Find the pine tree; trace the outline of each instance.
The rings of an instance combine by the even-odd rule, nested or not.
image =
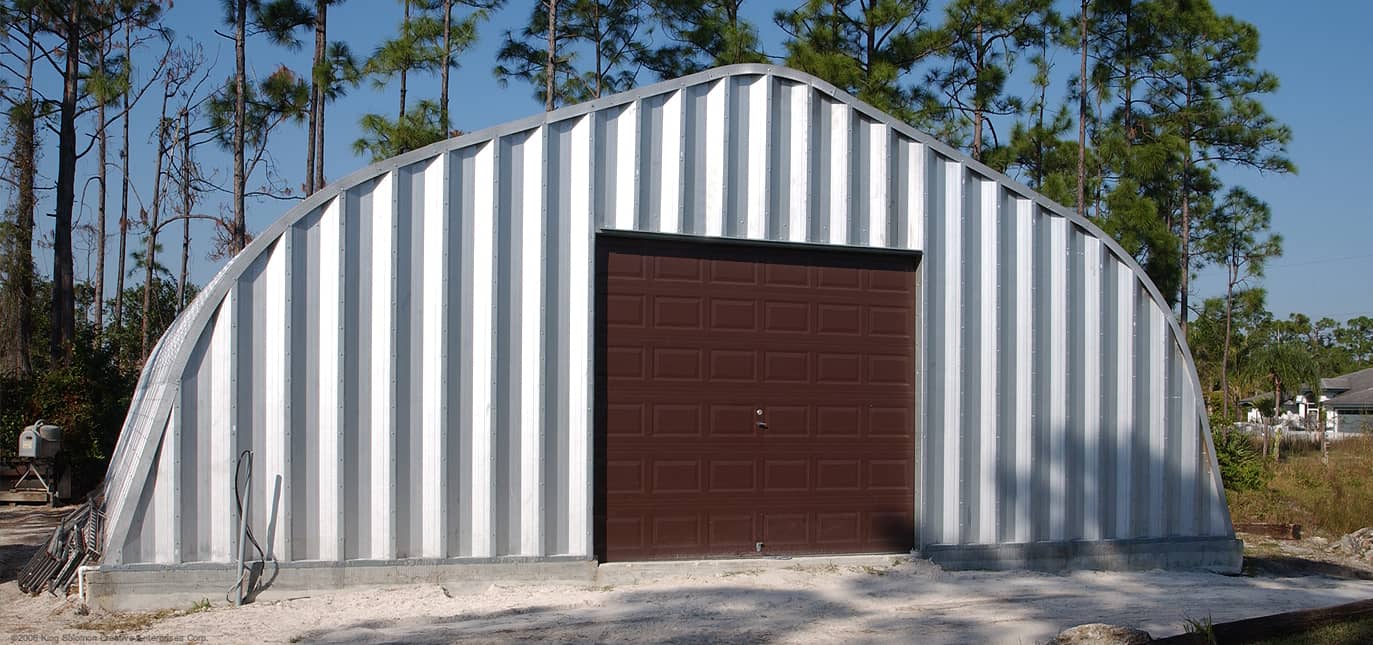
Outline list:
[[[14,67],[20,71],[21,91],[0,93],[7,102],[8,130],[13,144],[6,160],[10,171],[3,178],[13,189],[16,200],[8,207],[3,231],[2,300],[0,310],[0,375],[21,378],[29,376],[33,370],[30,355],[33,332],[34,269],[32,248],[34,230],[35,184],[39,139],[35,125],[39,107],[33,84],[37,28],[36,10],[32,6],[16,7],[0,5],[0,26],[8,36],[2,40],[8,57],[16,59]],[[10,43],[23,43],[18,49],[10,50]]]
[[[356,153],[369,153],[374,162],[448,138],[451,131],[448,80],[450,71],[458,66],[458,56],[476,42],[478,25],[489,17],[489,12],[501,4],[501,0],[467,0],[463,2],[427,0],[404,0],[403,17],[398,35],[382,43],[363,67],[362,73],[371,77],[375,87],[384,87],[393,80],[399,81],[400,103],[396,118],[392,119],[380,114],[366,114],[359,122],[364,135],[355,141],[353,146]],[[407,102],[409,77],[418,72],[439,74],[440,86],[438,99],[424,99],[410,106]],[[470,12],[454,20],[454,8],[467,7]]]
[[[665,44],[644,49],[641,63],[663,79],[675,78],[717,66],[745,63],[764,63],[768,60],[761,50],[757,28],[739,14],[743,0],[649,0],[648,4],[656,32],[666,40]]]
[[[1026,109],[1025,118],[1018,119],[1012,129],[1008,145],[998,149],[989,150],[983,161],[994,168],[1005,171],[1012,169],[1032,188],[1061,203],[1071,203],[1075,171],[1074,166],[1078,153],[1073,144],[1065,138],[1074,121],[1066,106],[1061,106],[1050,112],[1049,89],[1053,81],[1052,55],[1065,31],[1063,19],[1051,9],[1039,15],[1038,40],[1034,45],[1029,59],[1035,70],[1030,82],[1034,92]]]
[[[817,76],[883,111],[922,128],[929,121],[924,117],[932,99],[921,86],[910,82],[909,77],[917,65],[941,46],[937,32],[927,24],[929,2],[925,0],[906,1],[890,0],[808,0],[795,10],[777,12],[773,19],[789,37],[785,44],[787,65]]]
[[[532,11],[529,23],[517,35],[507,31],[494,73],[503,86],[513,79],[535,86],[535,96],[550,110],[562,105],[577,103],[632,88],[636,84],[639,62],[645,58],[644,32],[646,27],[642,0],[541,0]]]
[[[1296,170],[1284,151],[1292,132],[1266,112],[1259,98],[1278,89],[1276,76],[1255,69],[1259,43],[1255,27],[1229,16],[1218,16],[1206,0],[1162,0],[1162,11],[1171,18],[1159,26],[1160,56],[1152,62],[1145,97],[1159,141],[1171,148],[1182,164],[1176,173],[1180,182],[1175,199],[1180,250],[1179,318],[1185,332],[1189,314],[1190,276],[1199,256],[1192,243],[1194,220],[1205,212],[1215,188],[1214,169],[1221,165],[1247,167],[1266,172],[1288,173]]]
[[[946,45],[945,64],[928,74],[928,81],[944,99],[944,107],[937,116],[944,125],[943,132],[968,149],[973,158],[980,160],[987,151],[1001,145],[991,118],[1019,115],[1023,108],[1023,100],[1006,93],[1006,83],[1014,67],[1019,49],[1039,43],[1047,23],[1041,16],[1050,10],[1051,0],[954,0],[946,8],[944,21],[938,35]]]
[[[230,255],[241,251],[248,243],[245,203],[247,179],[253,173],[247,158],[250,128],[257,128],[261,144],[265,147],[265,136],[271,127],[263,129],[262,125],[275,121],[269,117],[264,117],[255,122],[250,121],[249,102],[254,93],[247,71],[245,52],[250,35],[264,35],[273,43],[295,49],[302,45],[295,35],[297,29],[313,25],[315,16],[298,0],[222,0],[225,24],[233,28],[232,38],[235,48],[235,74],[221,92],[217,110],[223,118],[227,109],[229,119],[219,118],[215,121],[224,134],[223,138],[233,155],[233,187],[232,218],[229,223],[225,245]],[[259,104],[259,108],[274,102],[280,108],[286,89],[283,84],[292,73],[282,68],[261,82],[263,89],[273,84],[278,93],[265,92],[268,102]],[[309,91],[307,87],[305,101],[308,105]]]
[[[1266,261],[1281,255],[1281,237],[1270,233],[1271,213],[1268,205],[1244,189],[1234,188],[1227,192],[1223,202],[1206,221],[1200,222],[1203,235],[1199,241],[1202,254],[1211,262],[1224,266],[1226,270],[1226,292],[1224,304],[1224,336],[1221,357],[1221,389],[1223,397],[1223,413],[1229,419],[1230,405],[1229,371],[1236,290],[1243,287],[1248,280],[1262,276]]]

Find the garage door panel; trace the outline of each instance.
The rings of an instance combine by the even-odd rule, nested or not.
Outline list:
[[[608,327],[615,328],[627,327],[642,328],[646,327],[647,317],[645,313],[647,298],[639,294],[616,294],[607,298],[606,305],[606,323]]]
[[[746,552],[752,548],[755,532],[755,519],[753,513],[710,513],[709,518],[709,539],[712,550],[722,550],[726,552]]]
[[[701,282],[701,260],[694,258],[658,256],[653,258],[653,270],[651,278],[656,281],[675,282]]]
[[[675,494],[680,493],[702,493],[701,463],[697,460],[655,460],[651,462],[652,482],[652,487],[649,493]]]
[[[734,332],[743,331],[752,332],[757,330],[757,315],[758,303],[751,299],[717,298],[710,298],[710,331],[715,332]]]
[[[745,261],[718,260],[709,263],[709,274],[711,282],[734,285],[758,285],[758,265],[754,263]]]
[[[763,493],[786,493],[805,492],[810,490],[810,461],[806,459],[794,459],[770,458],[764,460],[763,470],[764,476]]]
[[[765,264],[763,268],[763,284],[770,287],[798,287],[807,288],[812,285],[812,268],[804,266],[785,264]]]
[[[705,433],[704,416],[701,405],[694,403],[677,404],[671,403],[656,403],[651,405],[651,413],[652,423],[648,433],[655,437],[702,437]]]
[[[816,543],[823,545],[859,545],[862,541],[862,514],[857,512],[823,512],[817,513],[816,524]]]
[[[697,297],[667,296],[654,296],[653,301],[653,325],[659,329],[702,330],[704,320],[703,311],[704,305],[703,298]]]
[[[652,542],[649,546],[655,548],[667,547],[681,549],[687,552],[699,549],[703,544],[703,521],[698,513],[669,513],[661,512],[651,517]]]
[[[816,492],[828,491],[849,492],[862,490],[862,459],[822,459],[817,461],[816,472]]]
[[[715,382],[730,382],[751,383],[757,381],[759,359],[757,350],[749,349],[709,349],[708,354],[708,378]]]
[[[901,258],[603,239],[599,287],[605,309],[597,341],[602,363],[597,436],[604,444],[597,457],[605,475],[597,513],[605,539],[599,556],[607,560],[782,554],[907,551],[914,542],[914,283],[911,261]]]
[[[811,309],[808,303],[802,302],[773,300],[764,303],[764,322],[763,331],[775,334],[810,334],[812,329],[811,320]]]
[[[764,512],[762,516],[762,532],[760,541],[764,542],[764,546],[772,550],[789,547],[805,547],[813,542],[811,532],[810,513],[800,512]]]
[[[716,493],[757,493],[757,475],[756,460],[741,460],[711,459],[708,468],[709,476],[708,480],[709,492]]]

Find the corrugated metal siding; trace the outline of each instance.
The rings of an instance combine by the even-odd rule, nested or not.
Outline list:
[[[735,66],[669,82],[438,144],[357,173],[296,207],[229,264],[160,342],[139,386],[109,477],[110,544],[105,563],[227,561],[236,548],[233,459],[242,449],[255,451],[251,526],[281,560],[371,560],[591,554],[592,250],[597,229],[923,251],[919,544],[974,544],[1231,534],[1191,362],[1170,314],[1137,265],[1094,227],[1025,188],[802,73],[764,66]]]

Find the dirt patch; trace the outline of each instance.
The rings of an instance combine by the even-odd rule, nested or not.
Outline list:
[[[611,585],[507,584],[416,585],[346,590],[234,608],[213,597],[211,603],[162,612],[116,613],[83,610],[74,599],[21,595],[12,579],[0,585],[0,638],[191,640],[206,642],[499,642],[531,640],[614,642],[807,642],[913,640],[931,643],[972,642],[1044,642],[1067,627],[1092,622],[1134,626],[1158,636],[1180,633],[1187,618],[1222,622],[1287,611],[1328,606],[1373,597],[1373,581],[1354,575],[1331,575],[1329,571],[1299,569],[1276,576],[1260,569],[1253,577],[1164,572],[1078,572],[1062,575],[1021,572],[947,572],[927,561],[914,561],[889,566],[807,565],[796,563],[735,573],[706,572],[686,566],[647,579]],[[37,524],[56,524],[60,510],[39,521],[27,515],[48,510],[23,509],[17,514],[0,514],[0,544],[35,546],[48,536]],[[1288,544],[1255,545],[1254,559],[1304,558]],[[1309,554],[1328,555],[1313,544]]]
[[[1373,562],[1349,554],[1340,549],[1338,541],[1332,541],[1320,536],[1313,536],[1297,540],[1281,540],[1268,537],[1241,533],[1237,535],[1245,542],[1244,573],[1252,576],[1281,577],[1326,576],[1340,579],[1373,581]]]
[[[0,507],[0,583],[6,583],[14,580],[19,570],[26,565],[36,551],[50,536],[52,531],[66,514],[74,510],[74,506],[51,508],[44,506],[23,506],[7,505]]]

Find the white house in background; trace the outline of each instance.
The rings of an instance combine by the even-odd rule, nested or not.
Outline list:
[[[1307,406],[1313,403],[1327,410],[1327,430],[1343,433],[1368,432],[1373,434],[1373,367],[1335,377],[1321,379],[1321,393],[1318,401],[1309,402],[1313,395],[1309,388],[1304,388],[1303,393],[1297,397],[1300,408],[1299,413],[1304,416],[1307,412]]]

